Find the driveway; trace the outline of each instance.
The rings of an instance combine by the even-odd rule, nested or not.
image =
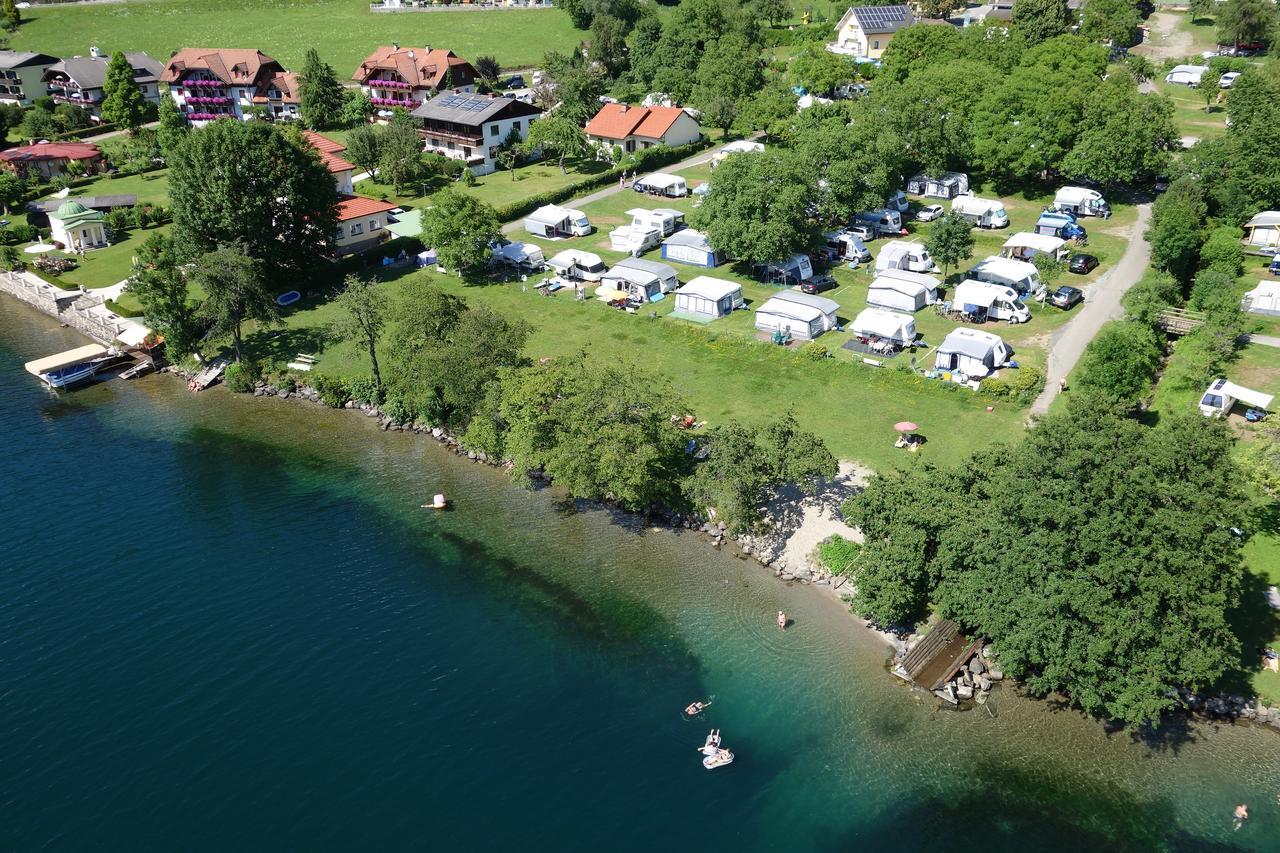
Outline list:
[[[1137,206],[1137,217],[1130,234],[1128,247],[1119,262],[1090,287],[1087,298],[1072,319],[1053,334],[1048,352],[1046,387],[1031,406],[1030,415],[1034,417],[1045,414],[1059,392],[1061,382],[1075,366],[1089,343],[1106,322],[1123,317],[1121,300],[1125,292],[1145,274],[1150,260],[1150,245],[1143,236],[1150,223],[1151,205],[1145,204]]]
[[[560,203],[562,206],[576,209],[624,191],[631,192],[629,187],[625,189],[616,183],[612,183],[606,187],[584,196]],[[710,162],[714,153],[720,146],[716,145],[691,157],[672,165],[664,167],[660,171],[673,172]],[[503,234],[511,234],[522,230],[524,218],[518,218],[503,225],[502,230]]]

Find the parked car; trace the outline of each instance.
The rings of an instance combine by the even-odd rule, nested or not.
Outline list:
[[[916,215],[916,220],[922,222],[930,222],[942,216],[945,211],[944,206],[937,204],[932,204],[921,208]]]
[[[1276,254],[1267,268],[1270,274],[1280,276],[1280,254]]]
[[[1068,266],[1070,272],[1078,274],[1087,274],[1097,267],[1099,263],[1098,259],[1093,255],[1081,253],[1076,253],[1071,256]]]
[[[1233,72],[1235,71],[1225,73],[1221,76],[1219,84],[1220,88],[1227,89],[1231,88],[1236,80],[1240,77],[1241,72]]]
[[[872,240],[877,235],[871,226],[863,224],[854,224],[847,227],[845,230],[864,241]]]
[[[525,81],[522,75],[516,74],[506,79],[499,87],[507,90],[525,88]]]
[[[801,283],[800,289],[803,293],[810,294],[819,294],[837,288],[838,284],[832,276],[828,275],[817,275]]]
[[[1049,302],[1059,308],[1066,310],[1083,301],[1083,292],[1077,288],[1069,286],[1063,286],[1050,293],[1048,300]]]

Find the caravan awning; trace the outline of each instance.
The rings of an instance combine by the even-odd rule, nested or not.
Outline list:
[[[1018,248],[1027,248],[1045,254],[1055,254],[1066,242],[1061,238],[1048,235],[1025,232],[1020,232],[1010,237],[1002,246],[1007,249]]]
[[[386,230],[398,237],[419,237],[422,232],[422,209],[415,209],[396,215],[396,220],[386,224]]]
[[[1222,384],[1220,391],[1248,405],[1263,409],[1269,409],[1275,396],[1266,394],[1226,381]]]

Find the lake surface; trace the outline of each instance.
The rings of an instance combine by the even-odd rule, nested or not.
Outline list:
[[[459,460],[418,436],[382,433],[360,416],[284,401],[235,397],[217,389],[195,397],[169,376],[107,382],[55,398],[22,370],[22,362],[83,341],[7,298],[0,302],[0,697],[0,850],[259,850],[291,849],[650,850],[678,845],[694,850],[1280,850],[1280,739],[1267,730],[1202,724],[1149,745],[1003,687],[993,698],[994,713],[944,711],[885,672],[886,647],[827,596],[778,582],[761,567],[712,550],[696,536],[649,530],[602,510],[575,508],[554,491],[523,492],[496,471]],[[713,724],[739,759],[708,773],[695,750]],[[438,490],[456,499],[455,511],[437,514],[416,507]],[[705,695],[715,699],[704,720],[683,721],[682,706]],[[1233,833],[1229,814],[1238,801],[1250,804],[1252,821]],[[772,624],[778,608],[796,620],[785,634]]]

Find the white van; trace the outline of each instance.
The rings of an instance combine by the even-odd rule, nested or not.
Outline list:
[[[1016,291],[1007,286],[965,278],[956,288],[952,300],[952,309],[963,311],[978,319],[1006,320],[1013,324],[1027,322],[1031,317],[1030,309],[1021,302]]]
[[[683,211],[669,208],[648,209],[644,208],[632,208],[625,212],[632,217],[631,228],[645,230],[649,228],[658,228],[664,238],[684,226],[685,215]]]
[[[1022,295],[1037,295],[1043,288],[1039,276],[1039,270],[1031,263],[1010,258],[988,257],[975,266],[968,274],[972,279],[1009,286]]]
[[[842,230],[838,232],[825,232],[823,236],[827,249],[840,260],[864,263],[871,261],[872,256],[862,239],[848,230]]]
[[[895,269],[924,273],[935,271],[937,267],[925,247],[918,242],[894,240],[882,247],[876,260],[876,271]]]
[[[1060,189],[1055,196],[1053,206],[1056,210],[1065,211],[1080,216],[1095,216],[1106,218],[1112,214],[1108,203],[1098,191],[1086,188],[1066,186]]]
[[[1001,201],[995,200],[982,199],[974,196],[962,195],[953,199],[951,209],[981,228],[1001,228],[1009,226],[1009,219]]]
[[[661,229],[654,227],[632,226],[615,227],[610,233],[610,247],[613,251],[624,252],[634,256],[638,255],[660,245],[662,241]]]
[[[902,225],[901,215],[899,211],[883,208],[857,213],[854,218],[855,223],[864,224],[871,228],[876,235],[902,235],[906,233]]]

